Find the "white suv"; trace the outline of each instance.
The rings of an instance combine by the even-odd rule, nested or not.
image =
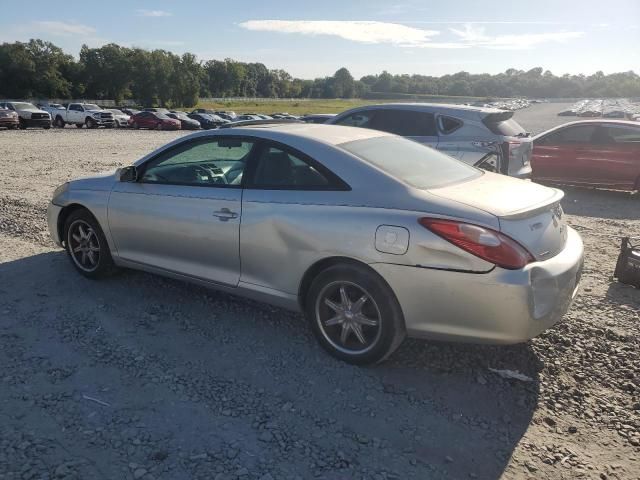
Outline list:
[[[325,123],[376,129],[407,137],[435,148],[466,163],[488,170],[520,178],[530,178],[531,172],[530,160],[532,151],[532,141],[529,134],[512,118],[513,112],[494,108],[474,107],[462,105],[414,103],[369,105],[348,110],[325,122]]]

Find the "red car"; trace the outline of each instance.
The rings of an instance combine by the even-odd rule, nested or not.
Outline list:
[[[532,180],[562,184],[594,186],[619,190],[640,190],[640,124],[632,121],[612,120],[602,120],[581,121],[565,124],[538,135],[533,139],[534,145],[531,161],[533,171]]]
[[[131,127],[137,129],[144,128],[162,130],[177,130],[181,129],[181,121],[169,117],[163,113],[146,111],[142,111],[131,117],[128,122]]]

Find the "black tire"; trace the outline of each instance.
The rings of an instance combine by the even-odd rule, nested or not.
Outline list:
[[[82,129],[84,125],[80,123],[81,124],[75,124],[77,128],[81,129],[81,127]]]
[[[25,130],[27,127],[23,120],[21,118],[19,122],[19,127],[21,130]]]
[[[65,248],[72,264],[80,274],[91,279],[103,278],[113,273],[116,269],[104,234],[99,224],[90,212],[84,209],[80,209],[72,212],[65,221],[64,232]],[[75,251],[82,246],[83,251]],[[86,237],[82,235],[83,231]]]
[[[137,130],[139,130],[139,128],[140,128],[138,123],[134,121],[132,125],[132,129],[133,128]]]
[[[92,119],[93,118],[87,117],[85,121],[86,127],[89,129],[97,128],[97,123]]]
[[[156,125],[155,129],[158,130],[163,130],[162,122],[161,124],[159,121]]]
[[[348,264],[341,264],[330,267],[319,274],[312,282],[305,299],[305,313],[314,334],[323,348],[334,357],[354,365],[364,365],[382,362],[392,354],[406,337],[406,331],[402,311],[394,293],[385,281],[374,272],[363,266]],[[333,307],[329,307],[325,302],[330,301],[337,307],[335,298],[341,299],[343,286],[350,306],[355,307],[364,296],[368,297],[360,306],[356,315],[351,311],[341,314]],[[339,323],[334,323],[339,318],[344,320]],[[348,334],[342,338],[345,328]],[[325,324],[334,321],[330,326]],[[355,331],[359,328],[359,336]],[[372,323],[377,319],[376,326]]]
[[[65,127],[65,123],[61,116],[56,117],[54,124],[56,128],[63,128]]]

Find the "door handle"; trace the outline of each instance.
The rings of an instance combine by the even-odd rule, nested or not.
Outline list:
[[[213,212],[213,216],[216,217],[221,221],[227,221],[230,219],[234,219],[238,217],[238,213],[230,211],[228,208],[222,208],[221,210],[215,211]]]

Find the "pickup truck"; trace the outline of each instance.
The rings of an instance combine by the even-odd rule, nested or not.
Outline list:
[[[51,118],[49,113],[39,109],[34,105],[28,102],[22,102],[4,101],[0,103],[0,108],[4,108],[16,112],[18,116],[20,130],[29,127],[41,127],[48,130],[51,126]]]
[[[38,108],[49,113],[52,119],[55,119],[56,115],[57,114],[66,110],[66,107],[61,104],[55,103],[51,103],[47,104],[37,104]]]
[[[67,124],[75,124],[78,129],[84,126],[88,128],[97,128],[101,126],[112,128],[114,125],[114,118],[112,113],[94,104],[76,103],[70,103],[65,110],[59,110],[55,115],[53,122],[56,127],[63,128]]]

